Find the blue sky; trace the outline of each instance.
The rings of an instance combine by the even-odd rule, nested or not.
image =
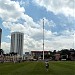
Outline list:
[[[44,18],[45,28],[45,50],[49,50],[52,51],[56,49],[56,50],[60,50],[64,48],[69,48],[67,49],[74,48],[74,39],[75,35],[74,37],[75,29],[75,5],[74,7],[75,0],[57,0],[57,2],[54,1],[56,0],[47,0],[49,1],[45,0],[0,0],[0,29],[1,27],[3,31],[2,34],[2,47],[7,54],[10,50],[11,34],[11,33],[16,31],[23,32],[24,34],[24,52],[34,50],[42,50],[42,26],[43,20]]]

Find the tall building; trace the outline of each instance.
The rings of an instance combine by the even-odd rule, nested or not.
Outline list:
[[[15,52],[18,53],[21,57],[23,54],[23,43],[24,37],[24,33],[18,32],[14,32],[12,33],[11,34],[11,52]]]
[[[1,41],[2,29],[0,27],[0,50],[1,48]]]

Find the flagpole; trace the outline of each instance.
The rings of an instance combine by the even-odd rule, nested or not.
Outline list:
[[[44,18],[43,20],[43,61],[44,59]]]
[[[75,48],[75,33],[74,36],[74,44],[73,42],[74,46],[74,50]]]
[[[73,44],[75,50],[75,32],[73,33],[74,39],[74,43]],[[75,17],[74,19],[75,15],[74,12],[75,14],[74,8],[73,10],[73,17],[74,15],[73,19],[73,23],[74,25],[74,21]],[[74,5],[74,1],[73,4],[73,9],[75,6]],[[74,27],[75,29],[75,26]]]

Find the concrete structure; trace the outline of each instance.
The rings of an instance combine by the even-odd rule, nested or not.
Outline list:
[[[0,50],[1,48],[1,41],[2,29],[0,27]]]
[[[73,51],[70,51],[70,56],[69,57],[71,61],[75,61],[75,50],[71,50]]]
[[[43,53],[43,51],[31,51],[31,55],[36,59],[42,59]],[[49,55],[50,53],[50,51],[44,51],[44,55]]]
[[[60,53],[56,53],[55,56],[55,60],[58,60],[56,61],[60,60],[61,56]]]
[[[24,33],[18,32],[14,32],[12,33],[11,34],[11,52],[14,52],[20,55],[21,57],[23,54],[23,43],[24,37]]]

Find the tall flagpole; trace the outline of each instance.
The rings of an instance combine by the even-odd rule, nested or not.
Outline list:
[[[74,7],[74,3],[73,1],[73,14],[74,18],[72,19],[75,19],[75,14],[74,13],[75,13],[74,9],[75,5]],[[73,44],[75,50],[75,31],[73,35],[74,37],[74,43]],[[73,23],[74,25],[74,20]],[[75,24],[74,27],[75,29]]]
[[[75,33],[74,35],[74,50],[75,48]]]
[[[43,20],[43,61],[44,59],[44,18]]]

